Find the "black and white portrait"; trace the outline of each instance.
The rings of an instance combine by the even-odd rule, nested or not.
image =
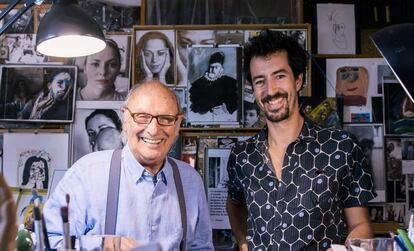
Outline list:
[[[174,69],[175,56],[174,49],[175,48],[174,31],[172,30],[153,31],[153,30],[148,31],[138,30],[135,35],[137,43],[135,49],[135,83],[138,84],[145,81],[157,80],[167,85],[173,85],[181,80],[175,80]]]
[[[68,160],[69,142],[67,133],[4,133],[4,163],[3,174],[9,185],[13,187],[28,188],[47,189],[54,169],[65,170],[68,168]]]
[[[130,51],[131,40],[131,36],[127,35],[112,35],[106,37],[106,47],[103,51],[84,57],[76,58],[75,62],[78,66],[80,70],[79,79],[79,87],[77,91],[77,100],[84,101],[119,101],[124,99],[129,90],[130,80],[130,65],[131,55]]]
[[[241,95],[238,78],[237,51],[237,47],[216,48],[196,47],[191,47],[189,58],[188,101],[188,122],[192,124],[218,124],[225,123],[229,124],[234,123],[238,123],[238,112],[240,108]],[[205,56],[202,60],[195,55],[199,55],[198,50],[206,51],[202,54]]]
[[[76,114],[75,122],[73,125],[73,157],[72,162],[74,162],[86,154],[97,151],[115,149],[123,146],[121,138],[122,126],[119,109],[98,108],[100,109],[77,109]]]
[[[77,69],[73,66],[48,66],[26,65],[6,65],[1,68],[0,110],[2,115],[0,119],[5,120],[27,120],[49,122],[69,122],[73,120],[74,94],[74,90],[76,86],[76,76]]]
[[[49,153],[45,151],[29,150],[24,152],[20,153],[18,165],[19,173],[20,173],[19,177],[21,178],[20,187],[29,189],[33,188],[42,189],[47,189],[49,184],[49,170],[51,161],[51,157]]]
[[[39,53],[35,50],[36,34],[6,34],[4,38],[3,44],[7,44],[2,49],[7,50],[7,56],[4,56],[5,63],[32,64],[40,64],[46,62],[45,56]]]
[[[177,74],[181,80],[176,85],[187,85],[188,73],[189,56],[190,48],[194,46],[213,46],[216,42],[217,30],[189,30],[183,29],[185,30],[176,30],[176,37],[177,51],[178,55],[176,61]],[[202,50],[198,50],[193,52],[193,56],[192,63],[197,65],[199,63],[195,61],[198,59],[202,60],[206,56],[202,54],[209,52]]]

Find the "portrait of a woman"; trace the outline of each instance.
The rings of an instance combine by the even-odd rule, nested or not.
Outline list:
[[[137,44],[136,57],[136,82],[138,83],[155,79],[163,83],[171,85],[174,84],[174,47],[168,38],[163,32],[151,31],[144,34],[139,40]]]
[[[24,186],[30,188],[47,189],[48,187],[48,166],[47,161],[43,158],[35,156],[30,156],[26,161],[24,167],[22,181],[22,186]]]
[[[86,57],[85,67],[86,85],[78,89],[77,98],[78,100],[91,101],[119,101],[125,99],[124,95],[116,91],[115,80],[120,72],[121,64],[121,57],[119,48],[116,42],[110,39],[106,39],[106,48],[102,51]]]

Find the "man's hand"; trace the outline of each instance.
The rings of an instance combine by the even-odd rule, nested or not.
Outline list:
[[[135,240],[129,238],[123,237],[120,238],[115,236],[105,236],[103,251],[127,251],[137,246],[137,244]]]
[[[14,250],[15,246],[15,242],[17,230],[16,223],[16,213],[15,215],[16,210],[14,200],[10,190],[3,178],[3,177],[0,173],[0,250],[9,251]]]

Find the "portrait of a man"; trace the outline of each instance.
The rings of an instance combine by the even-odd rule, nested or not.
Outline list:
[[[196,78],[193,76],[195,80],[189,79],[191,83],[189,87],[189,106],[190,110],[189,115],[189,122],[196,120],[208,121],[212,122],[226,120],[226,118],[237,118],[237,113],[239,102],[239,94],[237,80],[233,76],[237,75],[236,68],[236,63],[234,62],[227,66],[231,67],[232,64],[233,69],[229,71],[226,67],[226,60],[233,61],[237,59],[231,57],[227,58],[223,48],[222,50],[217,50],[214,48],[204,48],[203,49],[211,50],[210,56],[206,57],[207,64],[191,65],[195,67],[205,67],[204,73]]]

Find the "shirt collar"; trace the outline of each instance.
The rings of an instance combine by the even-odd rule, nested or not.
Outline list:
[[[168,161],[165,160],[160,172],[158,172],[155,176],[153,175],[148,171],[136,160],[129,147],[127,143],[124,147],[123,152],[125,157],[126,165],[131,167],[132,169],[133,180],[136,180],[136,184],[145,181],[152,181],[155,185],[160,179],[166,186],[167,184],[167,176],[169,176],[172,171]]]
[[[316,130],[317,130],[316,126],[312,120],[305,116],[304,117],[304,122],[300,133],[296,141],[304,141],[308,142],[312,141],[316,139]],[[268,129],[266,125],[253,139],[256,141],[256,148],[262,152],[263,152],[267,149],[268,141],[267,143],[268,133]]]

